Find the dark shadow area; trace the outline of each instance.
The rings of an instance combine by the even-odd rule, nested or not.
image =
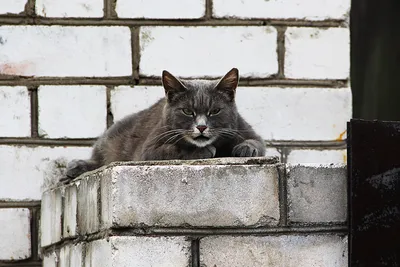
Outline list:
[[[387,120],[400,120],[400,85],[399,81],[400,75],[400,0],[352,0],[352,5],[350,17],[351,39],[351,84],[353,95],[353,114],[354,118]]]

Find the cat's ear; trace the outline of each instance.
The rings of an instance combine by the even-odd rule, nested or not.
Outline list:
[[[165,90],[165,93],[168,100],[171,101],[176,94],[184,92],[187,90],[180,80],[167,71],[165,69],[162,73],[162,83]]]
[[[238,69],[234,68],[228,72],[218,83],[214,90],[216,90],[226,95],[230,100],[230,101],[234,101],[235,97],[236,89],[238,85],[239,79],[239,73]]]

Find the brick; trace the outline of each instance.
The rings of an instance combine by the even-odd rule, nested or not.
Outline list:
[[[78,267],[82,266],[83,247],[82,243],[80,243],[76,245],[70,244],[72,245],[66,245],[60,249],[59,263],[58,267]]]
[[[287,157],[287,163],[297,164],[302,163],[308,163],[329,164],[347,164],[347,149],[331,150],[326,150],[304,149],[297,149],[295,150],[290,150],[290,151]]]
[[[39,111],[39,135],[49,138],[91,138],[99,136],[106,129],[107,111],[106,88],[103,86],[40,86],[38,91]],[[90,105],[87,103],[90,99]]]
[[[115,166],[103,173],[101,185],[109,190],[102,189],[101,199],[103,224],[107,226],[123,227],[144,225],[173,227],[185,225],[219,227],[277,225],[279,217],[278,182],[277,165],[253,165],[249,162],[248,165],[222,165],[216,160],[209,160],[209,165],[129,166]]]
[[[11,208],[7,209],[0,209],[0,240],[3,240],[0,243],[0,261],[4,260],[9,261],[15,261],[27,259],[31,256],[31,238],[30,219],[31,215],[29,210],[25,208]]]
[[[265,140],[308,140],[312,141],[321,140],[336,140],[341,137],[346,130],[346,122],[350,120],[352,113],[352,107],[351,92],[349,88],[339,89],[305,88],[285,88],[259,87],[242,87],[237,89],[237,95],[236,100],[239,111],[243,116]]]
[[[7,166],[7,168],[0,168],[0,178],[1,182],[0,191],[0,200],[40,200],[42,189],[58,182],[59,178],[65,174],[65,169],[67,162],[75,158],[88,158],[91,153],[91,148],[87,147],[37,147],[15,146],[0,145],[0,161],[3,166]]]
[[[30,99],[28,91],[26,87],[18,86],[14,87],[0,87],[0,137],[28,137],[31,135],[30,106]]]
[[[23,76],[33,76],[42,77],[46,76],[69,77],[74,76],[79,77],[120,76],[131,75],[132,71],[131,58],[131,52],[130,29],[127,27],[97,27],[49,26],[0,26],[0,35],[3,39],[3,44],[0,50],[0,74]]]
[[[345,222],[347,218],[347,171],[345,166],[341,165],[314,165],[289,165],[287,169],[287,178],[289,214],[289,221],[296,223],[317,223],[340,222]]]
[[[119,120],[128,115],[134,113],[138,112],[149,107],[165,96],[164,89],[160,86],[137,86],[133,87],[125,86],[120,86],[111,91],[111,108],[114,120],[115,121]],[[140,101],[132,101],[136,99],[140,99]]]
[[[62,237],[62,204],[63,194],[62,189],[59,188],[57,189],[44,192],[42,196],[41,209],[40,236],[41,234],[41,246],[45,247],[60,241]]]
[[[264,78],[276,73],[278,69],[277,52],[276,53],[277,41],[277,33],[275,28],[266,26],[260,27],[169,27],[141,27],[140,34],[140,47],[141,51],[140,66],[140,74],[144,76],[161,76],[162,69],[165,69],[176,75],[184,77],[200,77],[204,76],[215,77],[220,77],[234,67],[239,69],[242,77],[255,77]]]
[[[73,237],[77,235],[77,186],[76,184],[72,184],[65,188],[65,193],[63,201],[64,201],[63,220],[63,236],[66,237]]]
[[[103,0],[74,0],[70,1],[56,0],[36,0],[36,4],[35,7],[37,15],[45,17],[103,17]]]
[[[125,18],[168,19],[194,19],[203,17],[205,14],[205,0],[171,0],[167,1],[151,0],[142,1],[140,0],[116,0],[116,11],[119,18]]]
[[[22,12],[24,12],[25,6],[27,2],[27,0],[1,0],[0,10],[0,14],[18,14]],[[1,37],[0,39],[1,41]]]
[[[218,17],[260,18],[267,19],[297,19],[316,20],[339,19],[347,19],[350,9],[350,0],[327,0],[323,1],[317,0],[299,0],[289,1],[279,0],[275,1],[255,0],[213,0],[213,16]]]
[[[190,265],[190,242],[184,237],[140,237],[131,236],[127,237],[110,237],[108,242],[105,240],[99,240],[90,242],[86,252],[85,267],[106,267],[129,266],[141,266],[164,267],[186,267]]]
[[[86,176],[79,181],[78,186],[77,196],[78,206],[78,214],[77,218],[78,222],[78,231],[80,235],[83,235],[96,232],[100,229],[99,222],[99,213],[100,209],[98,201],[99,195],[98,197],[99,191],[100,181],[94,176],[90,177]]]
[[[330,28],[326,29],[318,28],[287,28],[285,35],[285,44],[286,48],[285,53],[285,76],[288,78],[311,79],[348,79],[350,70],[350,33],[348,28]]]
[[[310,235],[306,236],[296,235],[288,236],[249,236],[245,237],[237,236],[212,236],[201,239],[200,244],[200,255],[201,263],[205,266],[233,267],[252,266],[250,267],[273,266],[302,267],[316,266],[333,267],[342,267],[347,266],[347,237],[331,235]]]
[[[58,267],[57,263],[58,261],[58,257],[56,253],[57,252],[54,252],[50,254],[44,256],[43,261],[43,267]]]

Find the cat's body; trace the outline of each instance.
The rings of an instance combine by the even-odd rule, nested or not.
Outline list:
[[[233,69],[218,82],[213,81],[179,80],[167,72],[163,71],[163,85],[167,96],[150,107],[140,112],[126,117],[109,128],[96,142],[93,149],[92,158],[88,160],[74,160],[67,167],[67,176],[73,178],[84,172],[92,170],[115,161],[167,160],[172,159],[199,159],[206,158],[240,156],[247,157],[265,155],[265,149],[261,137],[257,135],[245,120],[238,114],[234,100],[238,79],[238,69]]]

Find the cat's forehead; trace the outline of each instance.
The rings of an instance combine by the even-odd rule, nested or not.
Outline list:
[[[182,80],[183,83],[187,89],[198,91],[203,91],[213,89],[217,85],[217,81],[211,80]]]

